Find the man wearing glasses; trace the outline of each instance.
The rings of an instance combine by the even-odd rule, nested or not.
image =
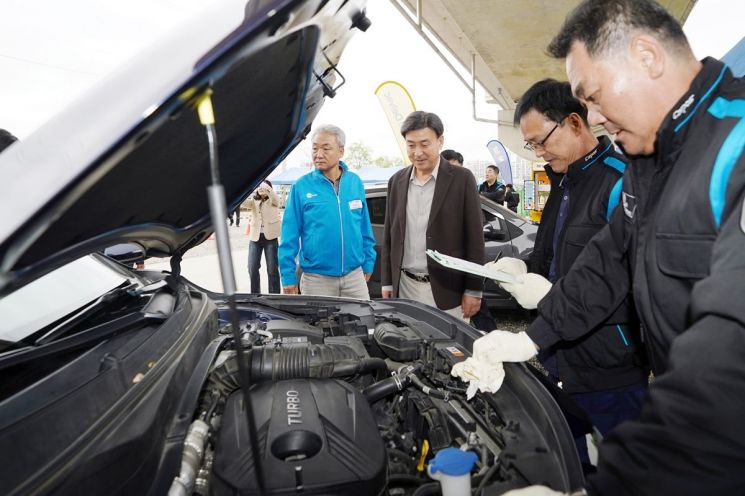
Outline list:
[[[588,241],[606,225],[620,198],[622,176],[628,159],[615,150],[608,137],[595,138],[587,121],[588,110],[572,95],[569,83],[548,79],[536,83],[523,95],[515,111],[515,121],[526,141],[525,148],[534,151],[538,157],[547,162],[545,169],[551,182],[551,190],[543,212],[528,270],[554,283],[566,274]],[[587,413],[595,427],[604,435],[621,422],[638,418],[645,393],[648,373],[639,350],[639,329],[635,323],[632,297],[628,297],[600,324],[582,339],[571,341],[562,341],[551,347],[540,350],[538,358],[549,373],[550,378],[574,398],[582,410]],[[496,268],[504,271],[525,273],[528,268],[520,260],[507,258],[496,262]],[[587,471],[591,469],[584,436],[578,436],[576,441],[581,460]],[[536,308],[537,301],[528,303],[515,294],[519,302],[527,308]]]

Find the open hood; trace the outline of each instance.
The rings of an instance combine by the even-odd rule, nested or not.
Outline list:
[[[331,97],[342,79],[336,67],[344,47],[357,28],[365,29],[370,24],[364,14],[364,0],[225,0],[214,2],[203,14],[122,68],[24,141],[16,143],[0,155],[0,194],[6,207],[0,215],[0,296],[79,256],[119,243],[134,242],[149,256],[179,255],[205,239],[212,231],[207,196],[210,177],[208,140],[194,107],[195,100],[211,88],[218,137],[220,172],[230,209],[238,205],[305,136],[326,95]]]

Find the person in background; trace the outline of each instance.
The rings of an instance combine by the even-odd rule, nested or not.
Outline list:
[[[451,149],[446,149],[441,152],[441,157],[445,160],[452,165],[457,166],[463,166],[464,160],[463,155],[456,151]]]
[[[473,174],[465,168],[449,164],[440,154],[444,139],[444,126],[437,114],[419,111],[407,115],[401,129],[412,164],[393,175],[389,180],[383,244],[381,252],[381,280],[383,298],[402,297],[418,301],[443,310],[458,318],[468,319],[479,311],[483,285],[483,279],[444,269],[426,255],[428,248],[449,255],[457,256],[478,264],[484,264],[484,243],[481,210]]]
[[[376,257],[375,242],[366,201],[364,186],[359,176],[350,171],[341,159],[344,155],[345,135],[341,129],[331,124],[317,127],[312,136],[312,158],[316,169],[297,180],[290,191],[282,225],[282,241],[279,248],[280,270],[284,293],[335,296],[369,299],[368,281],[372,273]],[[296,256],[303,274],[298,287]]]
[[[251,293],[261,293],[260,269],[262,252],[266,261],[268,281],[268,293],[280,294],[280,282],[278,266],[278,242],[281,226],[278,198],[269,180],[264,180],[244,203],[246,209],[250,214],[250,221],[248,261],[248,267]]]
[[[496,165],[487,165],[485,173],[485,180],[478,188],[479,194],[501,205],[504,201],[505,197],[505,185],[498,181],[499,170]]]
[[[241,206],[239,205],[235,210],[235,211],[230,213],[228,217],[231,227],[233,224],[235,220],[235,222],[236,227],[240,227],[240,218]]]
[[[517,213],[517,209],[519,205],[520,199],[519,194],[514,190],[514,186],[511,184],[507,184],[505,187],[505,194],[504,205],[509,209]]]
[[[654,376],[639,419],[619,425],[600,443],[598,471],[586,479],[586,491],[591,495],[712,495],[741,494],[745,485],[745,359],[745,148],[745,78],[736,78],[725,64],[713,58],[697,60],[678,21],[653,0],[585,0],[571,12],[547,51],[555,58],[564,58],[573,94],[587,106],[589,125],[603,125],[632,161],[623,176],[622,197],[607,226],[588,242],[568,273],[553,285],[529,272],[507,288],[520,300],[538,301],[538,317],[525,332],[498,343],[489,335],[474,342],[474,356],[479,363],[522,361],[559,341],[583,339],[632,292],[643,331],[643,342]],[[560,494],[549,489],[534,487],[511,494]]]

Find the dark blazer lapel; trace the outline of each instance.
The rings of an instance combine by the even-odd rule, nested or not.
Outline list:
[[[428,229],[432,224],[432,223],[445,201],[449,189],[452,182],[453,166],[443,159],[441,159],[439,165],[438,176],[436,180],[434,193],[428,223]]]
[[[402,170],[396,181],[397,185],[397,194],[396,203],[398,207],[396,208],[395,213],[397,217],[397,224],[401,226],[400,239],[403,240],[405,236],[406,216],[406,208],[408,197],[409,181],[413,167],[411,165]]]

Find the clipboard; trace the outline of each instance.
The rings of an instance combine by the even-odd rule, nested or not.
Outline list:
[[[428,256],[441,265],[448,268],[478,276],[491,279],[498,282],[512,283],[516,282],[515,277],[511,274],[502,271],[491,269],[469,261],[454,257],[442,254],[434,250],[428,249],[426,252]]]

